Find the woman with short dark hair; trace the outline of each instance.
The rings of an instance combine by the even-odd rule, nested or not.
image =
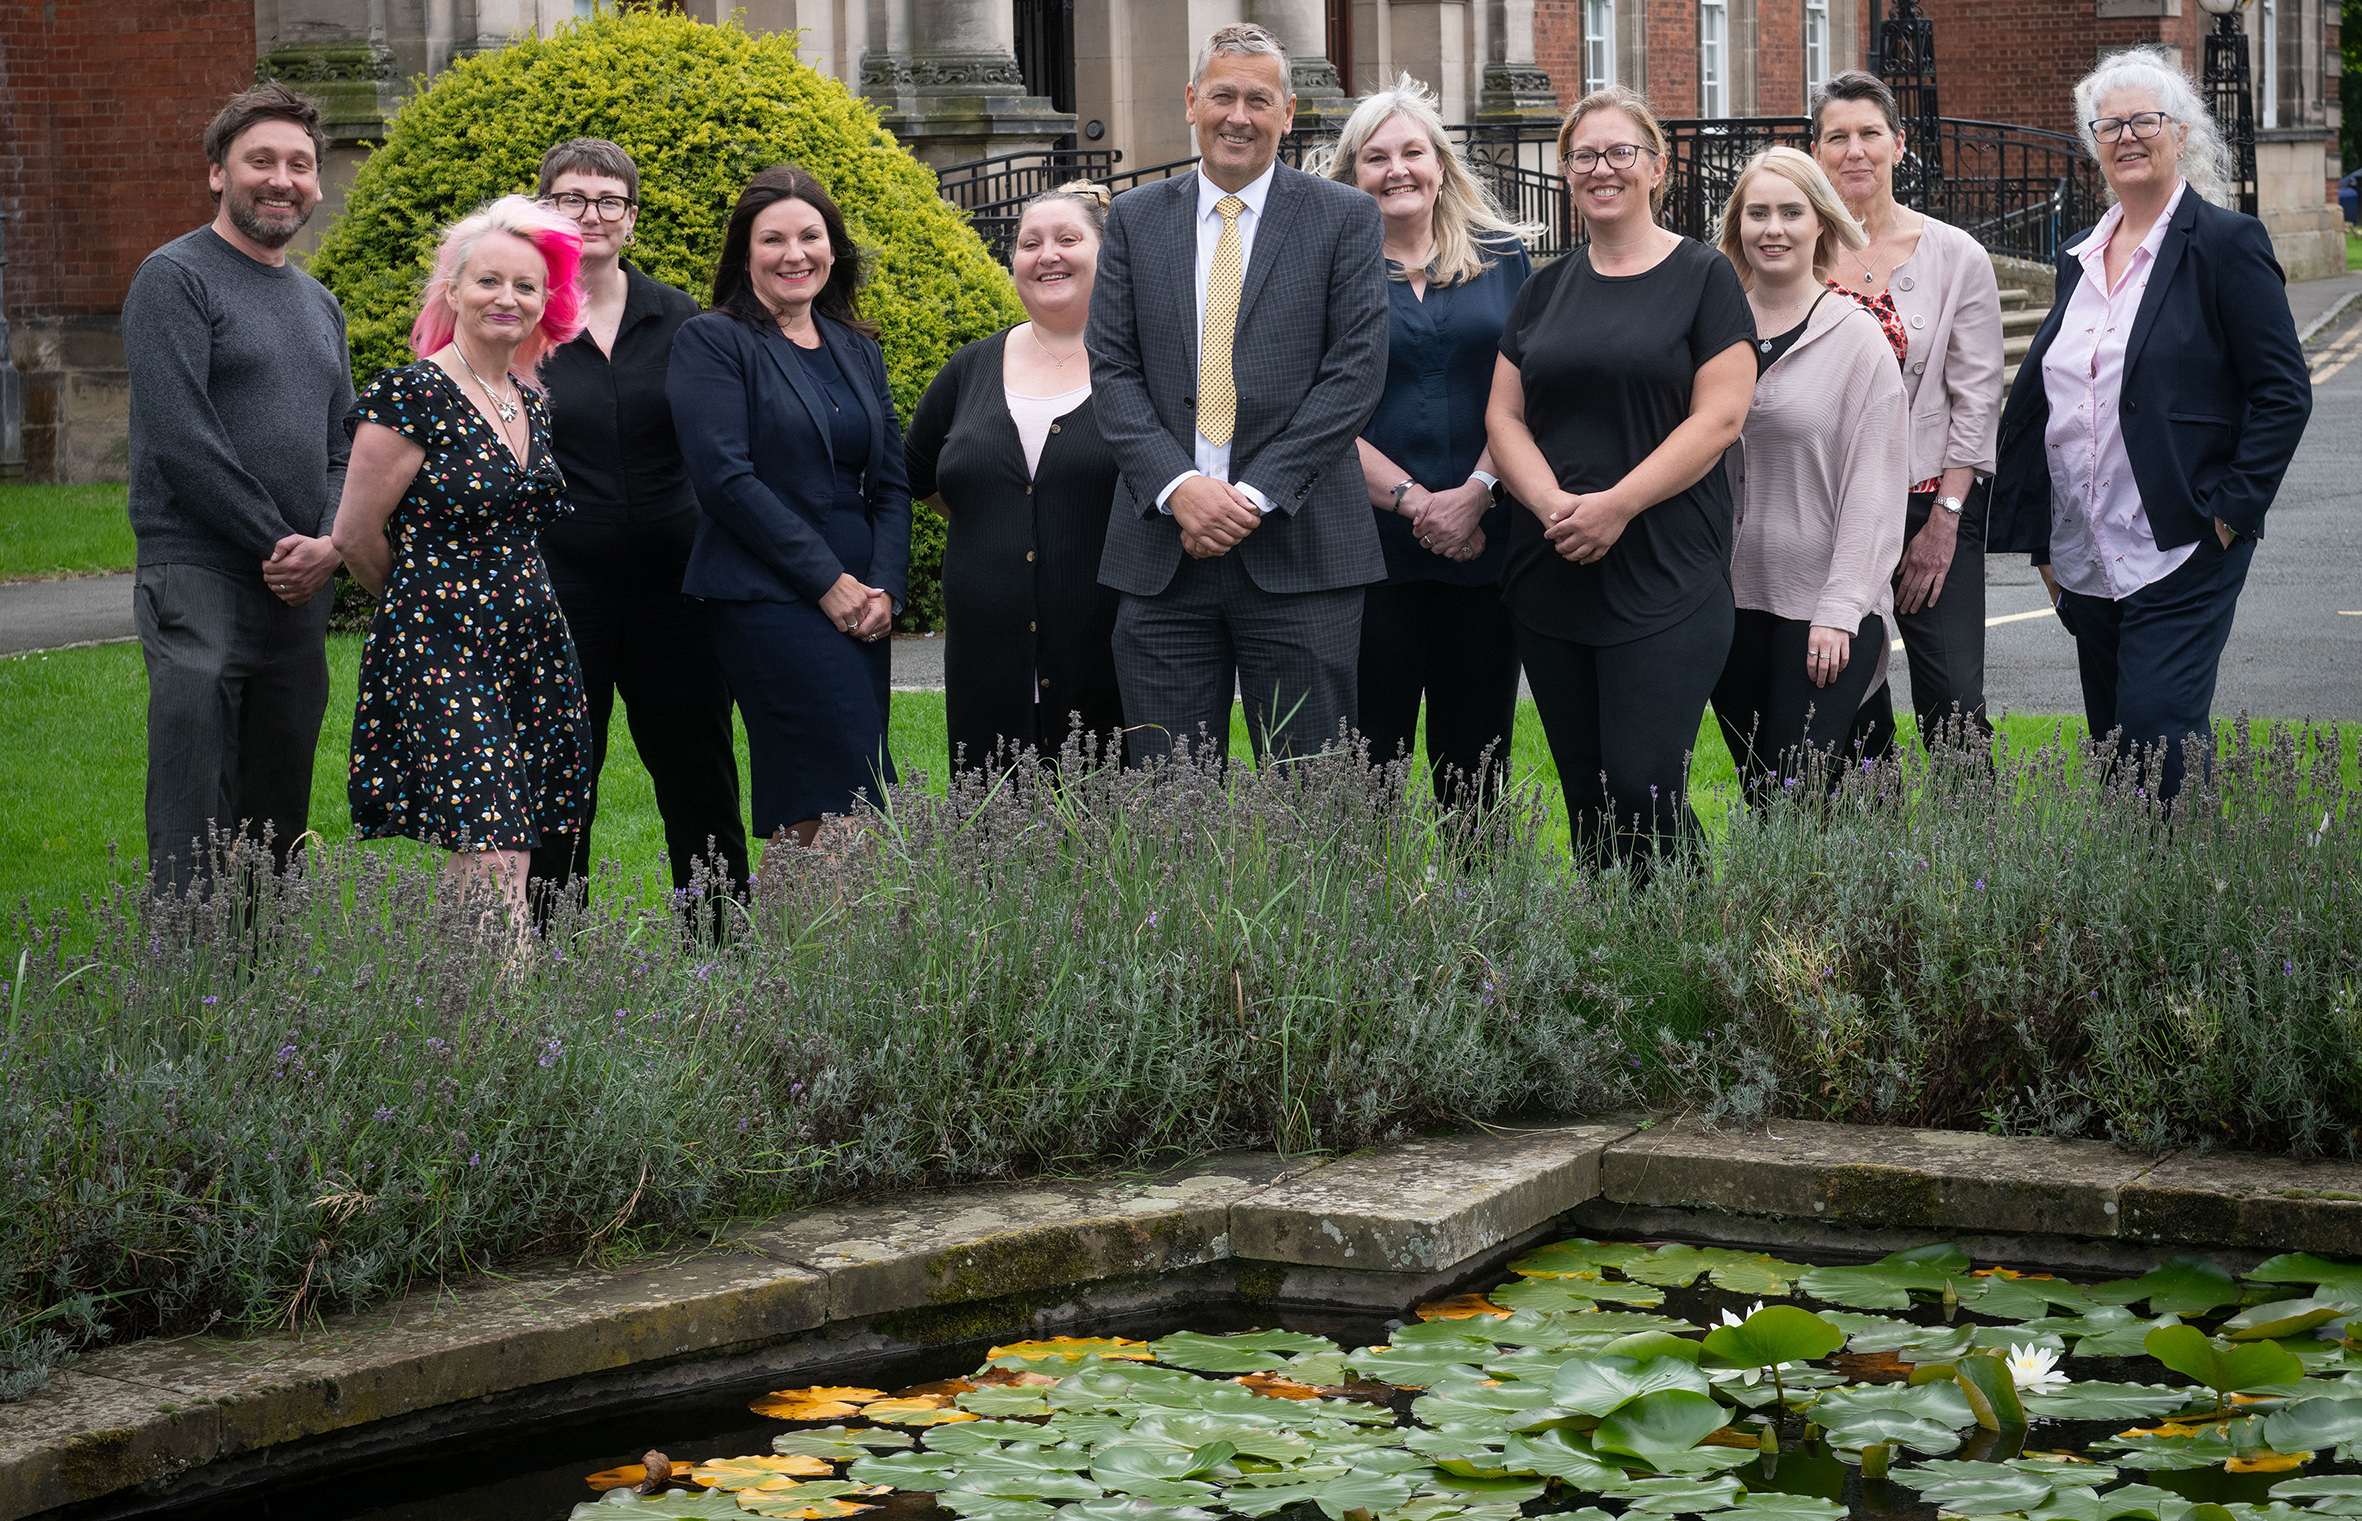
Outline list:
[[[2061,622],[2075,638],[2090,737],[2159,761],[2161,798],[2176,798],[2185,778],[2185,744],[2212,756],[2211,706],[2222,652],[2264,521],[2311,412],[2310,380],[2267,229],[2256,219],[2228,209],[2230,153],[2195,86],[2164,53],[2136,47],[2103,58],[2074,92],[2083,135],[2116,202],[2094,227],[2061,247],[2055,304],[2020,368],[2003,415],[1993,498],[1992,547],[2029,551],[2050,586]]]
[[[809,172],[784,164],[755,174],[733,208],[715,273],[712,308],[682,325],[674,341],[666,392],[702,512],[683,590],[705,603],[708,630],[746,724],[750,751],[754,832],[811,845],[825,818],[876,804],[897,777],[888,746],[891,621],[906,600],[911,512],[901,435],[874,326],[859,319],[856,300],[865,264],[835,202]]]
[[[1909,453],[1903,555],[1893,572],[1895,630],[1904,644],[1922,743],[1933,743],[1944,724],[1958,725],[1964,742],[1982,745],[1992,737],[1984,697],[1986,486],[1992,471],[2004,356],[1997,280],[1985,249],[1965,232],[1896,202],[1893,173],[1905,146],[1901,115],[1887,86],[1870,74],[1848,70],[1830,80],[1813,102],[1813,154],[1869,240],[1830,269],[1829,280],[1877,319],[1894,351],[1910,406],[1901,438]],[[1874,754],[1891,749],[1895,732],[1891,689],[1881,683],[1864,709],[1854,737]]]
[[[700,517],[664,388],[674,334],[700,309],[691,297],[642,273],[622,253],[636,238],[639,174],[630,154],[609,140],[578,137],[548,149],[539,171],[538,202],[574,222],[582,235],[583,330],[553,350],[542,368],[551,410],[551,447],[565,475],[573,511],[542,532],[543,557],[576,643],[586,690],[593,745],[591,793],[580,830],[551,836],[532,855],[532,877],[556,887],[585,881],[592,869],[591,834],[614,702],[621,695],[634,744],[654,784],[675,890],[688,889],[697,863],[710,857],[733,888],[745,884],[747,863],[727,680],[682,581]]]

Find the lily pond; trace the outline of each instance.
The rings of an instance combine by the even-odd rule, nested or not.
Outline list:
[[[1520,1516],[1758,1521],[1882,1521],[1933,1514],[2038,1521],[2289,1521],[2362,1512],[2362,1265],[2284,1253],[2239,1276],[2202,1257],[2177,1257],[2140,1277],[2093,1284],[1976,1263],[1952,1244],[1928,1245],[1863,1265],[1813,1266],[1730,1248],[1569,1240],[1526,1253],[1502,1286],[1429,1304],[1366,1343],[1290,1329],[1040,1340],[995,1347],[973,1372],[901,1388],[826,1387],[774,1390],[752,1403],[770,1441],[635,1453],[631,1465],[579,1476],[570,1521],[772,1518],[962,1521],[1511,1521]],[[376,1511],[375,1515],[492,1514],[447,1503]],[[520,1521],[560,1521],[555,1509],[499,1511]]]

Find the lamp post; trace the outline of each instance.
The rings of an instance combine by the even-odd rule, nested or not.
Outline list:
[[[2238,210],[2251,216],[2257,214],[2258,201],[2252,80],[2248,40],[2239,17],[2248,0],[2197,0],[2201,8],[2215,20],[2205,39],[2202,87],[2212,115],[2233,152],[2238,186]]]

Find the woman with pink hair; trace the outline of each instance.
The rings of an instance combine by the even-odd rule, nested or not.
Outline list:
[[[527,859],[544,834],[580,828],[591,774],[589,732],[575,649],[539,552],[538,532],[568,509],[565,481],[550,450],[548,405],[533,379],[543,356],[581,330],[580,232],[571,220],[511,195],[446,228],[410,339],[418,362],[380,374],[358,397],[352,421],[354,443],[333,539],[350,570],[380,601],[363,653],[347,790],[354,824],[362,838],[411,837],[451,851],[448,875],[498,891],[523,935]]]

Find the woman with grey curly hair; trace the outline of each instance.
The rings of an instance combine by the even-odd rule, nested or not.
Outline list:
[[[2227,209],[2230,155],[2189,78],[2161,51],[2135,47],[2104,57],[2075,90],[2082,133],[2116,202],[2091,231],[2067,242],[2058,258],[2057,299],[2022,366],[2004,411],[1988,547],[2028,550],[2049,585],[2061,622],[2075,638],[2091,737],[2132,758],[2159,750],[2161,799],[2177,797],[2186,773],[2185,747],[2211,757],[2211,703],[2238,596],[2272,501],[2310,415],[2310,383],[2268,234],[2258,220]]]

